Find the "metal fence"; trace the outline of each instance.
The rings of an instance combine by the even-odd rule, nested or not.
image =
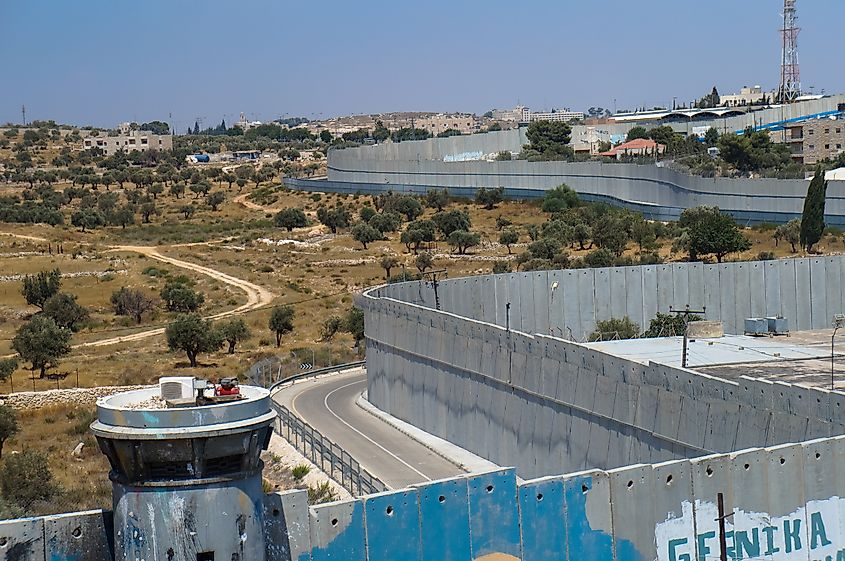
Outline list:
[[[325,348],[321,351],[318,347],[318,353],[314,353],[314,348],[305,349],[306,358],[305,362],[299,358],[301,354],[292,353],[286,356],[269,356],[256,361],[241,375],[241,379],[247,384],[273,389],[284,382],[297,379],[364,365],[364,361],[347,362],[340,364],[332,364],[318,368],[312,357],[316,355],[319,360],[321,354],[326,358]],[[330,361],[332,357],[331,351],[328,351]],[[343,359],[344,357],[336,355],[333,357]]]
[[[283,385],[306,378],[313,377],[325,374],[337,372],[354,368],[363,367],[366,363],[364,360],[332,366],[314,370],[310,370],[287,376],[282,377],[269,386],[271,393]]]
[[[247,384],[267,388],[277,382],[281,376],[281,371],[282,361],[279,357],[271,356],[262,359],[253,364],[243,375]]]
[[[335,443],[295,415],[283,405],[272,402],[274,408],[277,413],[276,431],[315,465],[355,496],[377,493],[387,490],[385,485],[365,469],[348,453]]]

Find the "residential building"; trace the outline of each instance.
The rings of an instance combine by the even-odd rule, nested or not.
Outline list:
[[[576,154],[582,154],[597,155],[599,152],[599,146],[603,143],[611,143],[614,137],[608,130],[591,126],[579,127],[578,132],[574,131],[571,140],[571,144],[573,149]]]
[[[518,104],[514,109],[495,109],[491,111],[491,117],[493,121],[500,122],[528,122],[530,112],[529,108]]]
[[[665,150],[666,146],[658,143],[653,140],[640,138],[626,142],[614,147],[610,150],[599,154],[601,156],[613,158],[620,160],[626,157],[633,157],[652,156],[662,154]]]
[[[834,158],[845,151],[845,117],[835,117],[809,120],[788,125],[785,131],[785,141],[790,147],[792,157],[795,162],[809,165],[813,165],[822,160]]]
[[[425,129],[435,136],[449,130],[456,130],[463,134],[471,134],[479,130],[480,123],[476,116],[471,114],[437,114],[415,119],[414,126],[419,129]]]
[[[83,137],[82,144],[82,149],[86,150],[98,148],[102,151],[104,155],[109,156],[119,151],[130,152],[134,150],[142,152],[152,149],[159,150],[172,150],[172,135],[158,135],[146,131],[132,130],[125,124],[121,124],[119,134],[105,136],[104,133],[94,133],[90,136]],[[91,131],[80,131],[83,133]]]
[[[773,99],[772,94],[766,94],[758,84],[752,87],[743,86],[738,93],[723,95],[720,96],[720,105],[727,107],[736,107],[762,104],[767,100]]]
[[[562,109],[554,109],[548,112],[531,112],[525,107],[528,116],[527,120],[522,122],[547,121],[558,121],[567,122],[575,120],[583,120],[585,116],[584,112],[572,111],[568,108]]]

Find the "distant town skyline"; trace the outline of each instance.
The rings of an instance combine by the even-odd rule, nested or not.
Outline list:
[[[599,5],[580,2],[443,2],[293,3],[251,1],[235,4],[214,0],[200,4],[155,0],[141,4],[95,0],[78,3],[11,0],[0,4],[0,48],[4,62],[4,86],[0,91],[0,123],[21,121],[21,106],[26,104],[28,120],[51,119],[65,123],[112,127],[123,121],[168,120],[180,133],[200,119],[203,127],[234,123],[242,111],[250,121],[300,116],[312,119],[396,111],[475,112],[524,104],[534,109],[603,107],[612,110],[688,103],[710,92],[714,84],[723,95],[757,83],[767,90],[776,89],[779,75],[781,0],[730,1],[712,0],[705,11],[697,4],[665,0],[638,2],[609,0]],[[799,44],[803,90],[832,93],[845,91],[842,55],[845,50],[845,35],[841,33],[841,0],[798,0]]]

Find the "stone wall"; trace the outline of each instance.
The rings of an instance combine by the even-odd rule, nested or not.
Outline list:
[[[75,405],[94,406],[98,398],[107,396],[122,392],[147,388],[152,386],[136,385],[130,386],[105,386],[90,388],[55,389],[35,392],[17,392],[0,396],[0,405],[6,405],[18,409],[35,409],[55,405]]]

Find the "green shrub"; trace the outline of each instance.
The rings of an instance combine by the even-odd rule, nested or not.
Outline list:
[[[310,485],[308,487],[308,503],[311,505],[315,505],[334,501],[338,499],[337,495],[331,488],[331,484],[327,481],[316,486]]]
[[[29,514],[35,502],[49,500],[58,490],[53,478],[46,455],[33,449],[28,449],[4,459],[4,464],[0,473],[0,486],[4,500],[18,507]]]
[[[169,275],[169,271],[165,269],[160,269],[154,266],[149,266],[142,270],[142,274],[153,277],[165,277]]]
[[[589,341],[596,341],[622,339],[630,339],[639,337],[639,325],[627,316],[620,319],[616,318],[596,322],[596,328],[589,337]]]
[[[293,479],[298,482],[302,481],[305,477],[311,470],[309,466],[305,464],[300,464],[293,467],[291,471]]]

